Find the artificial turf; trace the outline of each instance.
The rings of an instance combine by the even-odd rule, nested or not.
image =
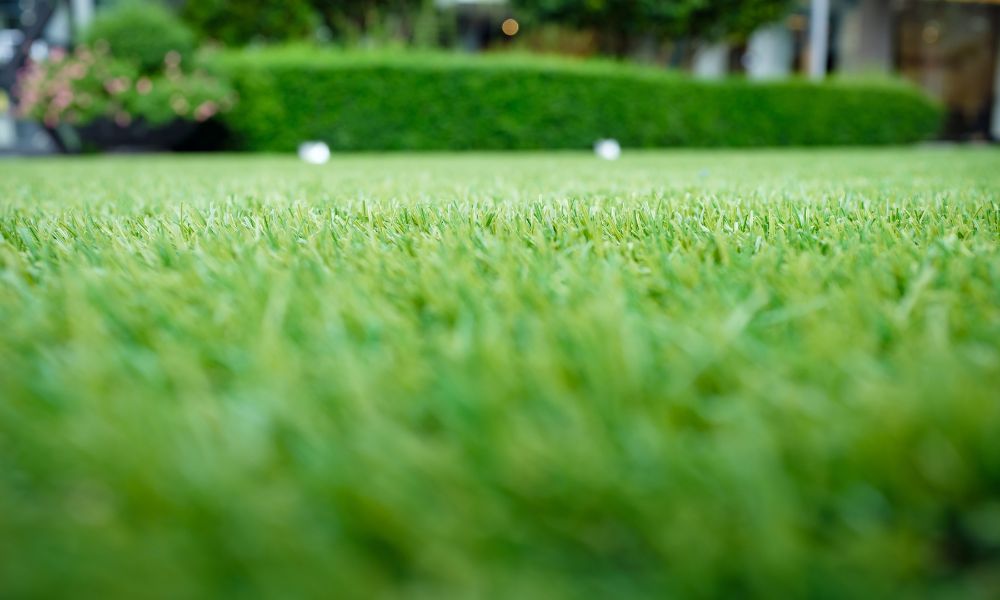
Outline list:
[[[581,154],[337,156],[319,168],[284,157],[122,157],[0,162],[0,597],[746,597],[995,597],[1000,589],[1000,153],[994,150],[898,150],[628,153],[616,163]]]

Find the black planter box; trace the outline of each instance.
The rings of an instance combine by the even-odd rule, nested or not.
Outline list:
[[[77,126],[61,126],[52,132],[54,138],[65,152],[91,151],[114,152],[152,152],[173,150],[182,144],[196,129],[198,124],[193,121],[177,119],[163,124],[152,124],[142,119],[137,119],[125,126],[120,125],[110,118],[99,118],[86,124]]]

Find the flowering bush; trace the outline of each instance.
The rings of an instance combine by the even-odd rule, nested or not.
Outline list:
[[[92,47],[80,46],[71,55],[55,49],[46,61],[28,64],[18,79],[19,113],[23,116],[40,120],[50,129],[62,123],[83,125],[101,118],[111,119],[121,127],[127,127],[134,119],[142,119],[151,124],[164,124],[177,119],[203,121],[229,109],[234,101],[234,94],[227,84],[198,70],[187,72],[183,69],[181,55],[175,51],[166,52],[160,70],[143,75],[136,64],[110,56],[106,45],[98,43]]]

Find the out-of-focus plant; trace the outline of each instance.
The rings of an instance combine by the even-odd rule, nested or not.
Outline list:
[[[181,12],[183,18],[203,39],[231,46],[240,46],[255,42],[279,42],[309,38],[315,31],[319,21],[310,0],[199,0],[186,2]]]
[[[660,0],[511,0],[521,18],[546,23],[553,23],[597,31],[604,52],[621,55],[628,52],[634,41],[644,36],[659,38],[715,38],[729,36],[745,36],[758,26],[779,18],[791,8],[795,0],[679,0],[667,2]]]
[[[36,119],[53,128],[63,123],[83,125],[101,118],[108,118],[124,128],[137,118],[152,124],[163,124],[177,119],[203,121],[229,109],[236,98],[227,83],[200,71],[184,72],[182,54],[169,50],[161,61],[161,67],[155,72],[143,72],[136,63],[111,56],[106,44],[98,44],[94,47],[80,46],[71,55],[56,49],[44,62],[30,63],[18,80],[18,111],[23,116]]]
[[[84,33],[84,43],[89,46],[106,45],[112,57],[134,63],[141,73],[148,74],[162,70],[164,58],[168,52],[179,54],[182,60],[189,61],[195,49],[195,34],[173,12],[156,2],[139,4],[133,1],[113,5],[100,12]]]
[[[426,17],[434,11],[432,0],[309,0],[322,18],[325,26],[337,37],[350,39],[365,36],[386,36],[388,30],[395,29],[395,37],[405,40],[414,37],[415,29],[422,16]]]
[[[260,42],[266,43],[317,38],[331,39],[344,46],[363,43],[435,46],[447,37],[454,20],[454,12],[437,8],[434,0],[201,0],[185,2],[181,16],[203,39],[231,46],[240,46]]]
[[[757,28],[776,21],[787,15],[796,4],[795,0],[711,0],[692,12],[690,16],[686,33],[691,37],[714,39],[725,37],[743,40]]]

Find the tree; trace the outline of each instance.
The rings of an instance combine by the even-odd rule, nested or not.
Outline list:
[[[644,10],[639,6],[647,0],[514,0],[513,4],[521,20],[553,23],[575,28],[591,29],[599,33],[599,40],[603,51],[615,54],[622,54],[627,50],[628,42],[646,26]]]
[[[184,5],[181,12],[183,19],[204,38],[214,40],[232,46],[238,46],[257,41],[276,42],[308,38],[314,33],[318,21],[309,0],[188,0]]]
[[[745,36],[758,26],[779,18],[790,9],[795,0],[514,0],[513,4],[523,18],[580,28],[593,29],[599,33],[603,51],[618,55],[627,53],[634,40],[641,36],[653,36],[659,39],[700,38],[715,38],[727,36]]]
[[[689,28],[696,38],[715,39],[725,37],[744,39],[760,26],[776,21],[787,15],[796,3],[794,0],[712,0],[703,7],[696,10],[691,14]]]
[[[412,37],[413,25],[423,9],[429,6],[433,9],[432,0],[309,0],[328,28],[335,37],[350,39],[378,34],[385,34],[406,39]]]

